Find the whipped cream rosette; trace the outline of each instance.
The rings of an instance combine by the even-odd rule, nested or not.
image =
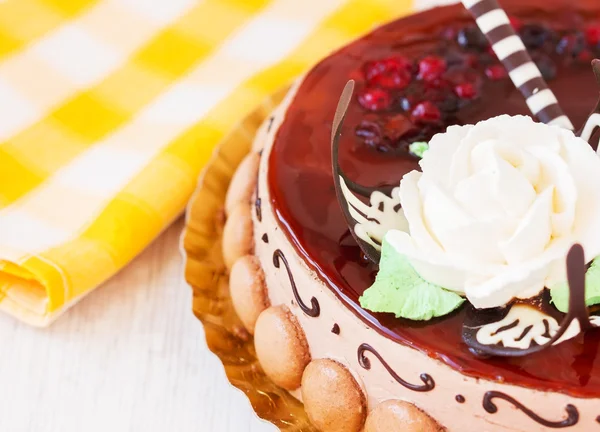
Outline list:
[[[399,190],[400,199],[409,228],[407,232],[392,230],[387,233],[386,239],[396,252],[405,256],[419,275],[426,281],[464,295],[477,309],[503,306],[516,298],[524,299],[538,295],[543,289],[565,280],[565,258],[570,247],[579,242],[586,252],[586,262],[600,255],[600,159],[587,142],[567,130],[534,122],[528,117],[500,116],[474,125],[449,127],[446,133],[437,135],[431,140],[420,164],[422,172],[413,171],[404,177]]]

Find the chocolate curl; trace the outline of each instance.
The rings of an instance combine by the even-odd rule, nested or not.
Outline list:
[[[490,43],[494,52],[507,70],[511,79],[526,100],[528,106],[533,114],[542,122],[551,125],[557,125],[574,131],[574,127],[559,105],[556,97],[549,88],[536,64],[532,60],[522,41],[513,28],[506,13],[500,6],[496,0],[462,0],[463,4],[476,20],[477,24]]]
[[[579,131],[578,136],[589,142],[597,129],[600,127],[600,100],[599,98],[597,105],[588,118],[583,128]],[[592,62],[592,66],[599,88],[600,86],[600,60],[595,58]],[[600,145],[599,148],[600,151]]]
[[[331,139],[332,163],[332,168],[334,184],[337,198],[350,231],[353,237],[367,258],[375,263],[379,263],[380,257],[380,252],[370,244],[362,239],[356,234],[355,229],[357,222],[353,217],[350,209],[351,207],[346,196],[342,184],[343,180],[350,190],[366,198],[375,190],[357,185],[350,181],[341,169],[338,158],[339,150],[339,142],[341,135],[343,123],[354,92],[355,82],[351,79],[346,85],[340,97],[333,120]]]
[[[566,266],[567,268],[567,279],[569,287],[569,309],[564,321],[578,321],[582,332],[590,329],[593,327],[590,321],[589,312],[586,303],[585,297],[586,287],[586,266],[583,247],[579,244],[575,244],[570,250],[567,256]],[[563,325],[555,337],[557,339],[564,334],[563,328],[567,326]]]
[[[383,240],[381,234],[386,230],[395,228],[394,224],[386,224],[381,217],[386,212],[398,213],[400,206],[399,194],[392,193],[399,186],[385,185],[374,187],[362,186],[350,180],[340,167],[339,160],[339,144],[344,120],[351,101],[354,88],[354,81],[350,80],[346,85],[339,100],[332,125],[331,144],[332,169],[334,185],[338,202],[351,234],[366,257],[374,263],[379,264],[381,244]]]
[[[495,316],[497,311],[474,310],[467,314],[467,319],[463,325],[463,341],[469,346],[472,353],[484,357],[498,356],[505,357],[521,357],[545,350],[560,341],[575,320],[578,324],[580,333],[595,328],[591,321],[585,298],[585,284],[586,266],[583,247],[579,244],[575,244],[570,249],[566,259],[567,279],[569,287],[569,307],[567,312],[555,334],[545,343],[541,345],[533,345],[526,349],[513,348],[500,345],[485,345],[477,342],[477,332],[482,326],[495,322],[499,319],[487,321],[488,315]]]

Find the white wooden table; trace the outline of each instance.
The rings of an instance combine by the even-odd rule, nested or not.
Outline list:
[[[277,431],[275,427],[258,419],[244,395],[229,385],[220,361],[206,348],[201,324],[191,313],[191,292],[182,278],[182,260],[179,254],[178,241],[184,222],[180,220],[166,232],[128,267],[106,284],[84,299],[48,329],[43,330],[31,328],[4,315],[0,315],[0,431],[5,432],[255,432]]]

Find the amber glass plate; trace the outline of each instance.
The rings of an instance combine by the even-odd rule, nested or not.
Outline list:
[[[227,189],[236,168],[250,150],[257,129],[287,93],[285,89],[272,96],[241,122],[219,146],[200,178],[197,189],[189,204],[183,238],[185,258],[185,278],[193,290],[193,311],[204,326],[208,348],[222,360],[229,382],[245,393],[249,399],[256,413],[262,418],[273,423],[283,431],[296,432],[311,432],[316,430],[310,426],[301,403],[271,382],[264,374],[256,358],[252,336],[247,333],[233,310],[229,292],[227,271],[222,258],[221,239],[224,222],[223,208]]]

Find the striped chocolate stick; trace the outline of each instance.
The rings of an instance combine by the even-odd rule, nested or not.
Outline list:
[[[532,113],[541,121],[548,124],[561,126],[573,130],[574,128],[571,122],[561,109],[555,96],[546,83],[537,65],[533,62],[522,41],[513,28],[506,13],[500,6],[496,0],[462,0],[463,4],[475,18],[478,26],[489,41],[494,52],[507,70],[512,81],[524,97]]]

